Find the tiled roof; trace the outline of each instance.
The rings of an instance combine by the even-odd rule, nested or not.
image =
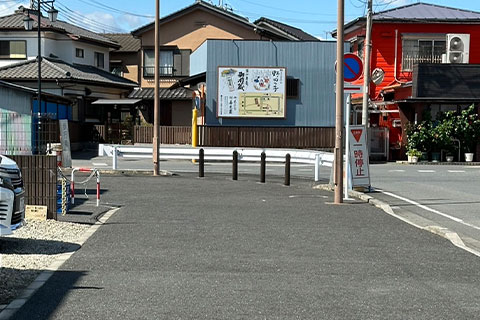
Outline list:
[[[376,13],[372,16],[374,20],[418,20],[459,20],[463,21],[468,20],[480,20],[480,12],[477,12],[432,4],[422,3],[416,3]]]
[[[57,20],[56,22],[52,22],[43,16],[41,28],[43,30],[50,30],[66,34],[76,40],[85,40],[97,42],[112,48],[118,48],[119,46],[116,42],[102,35],[82,28],[63,21]],[[26,14],[17,11],[17,12],[11,15],[0,17],[0,31],[7,30],[21,30],[25,32],[23,19],[25,18]],[[37,30],[37,16],[33,14],[30,15],[34,22],[33,30]]]
[[[73,64],[73,65],[57,59],[43,58],[42,61],[42,80],[66,80],[92,82],[107,85],[126,87],[133,87],[137,85],[136,83],[124,78],[94,67],[92,66]],[[0,79],[12,81],[17,80],[36,80],[38,72],[38,63],[36,59],[29,60],[0,68]]]
[[[475,22],[480,23],[480,12],[473,11],[419,2],[383,11],[373,14],[373,21],[384,22],[397,22],[404,23],[413,22],[426,23],[430,22],[459,23],[471,23]],[[345,29],[358,25],[359,26],[364,26],[367,17],[360,17],[345,24]],[[332,34],[335,38],[337,33],[335,29]]]
[[[138,52],[141,48],[141,43],[140,39],[134,38],[132,34],[128,33],[116,33],[112,34],[106,34],[104,35],[117,43],[121,46],[119,49],[115,50],[115,52]]]
[[[192,11],[196,9],[201,9],[216,13],[222,15],[226,17],[234,20],[254,29],[255,25],[246,18],[236,14],[232,12],[203,1],[197,0],[195,3],[160,19],[160,24],[167,22]],[[151,22],[132,31],[132,34],[136,35],[141,34],[154,28],[154,22]]]
[[[181,87],[176,89],[160,88],[160,99],[165,100],[192,100],[192,95],[191,91]],[[129,99],[135,99],[154,100],[154,88],[135,88],[128,96]]]
[[[292,36],[297,40],[302,41],[320,41],[317,38],[307,33],[300,29],[280,22],[263,17],[262,17],[254,22],[254,24],[272,31],[271,27],[278,29]]]

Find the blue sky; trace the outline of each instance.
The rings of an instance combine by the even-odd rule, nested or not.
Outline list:
[[[155,0],[55,0],[55,5],[60,11],[60,19],[100,32],[128,32],[153,20],[155,5]],[[317,37],[325,38],[329,32],[336,28],[337,0],[223,0],[223,3],[232,8],[235,13],[247,17],[252,21],[263,16],[300,28]],[[424,0],[424,2],[476,11],[480,11],[480,0],[471,0],[458,1],[452,0]],[[365,0],[345,0],[345,22],[349,21],[365,14]],[[160,0],[161,17],[181,9],[194,3],[194,0]],[[374,11],[376,12],[416,2],[416,0],[374,0]],[[20,4],[28,5],[30,0],[0,0],[0,15],[5,15],[12,12]],[[218,5],[221,0],[211,0],[211,2]]]

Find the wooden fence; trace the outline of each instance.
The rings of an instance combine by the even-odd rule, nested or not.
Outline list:
[[[15,161],[21,170],[26,193],[25,202],[26,205],[42,205],[47,206],[47,219],[56,219],[56,209],[57,163],[55,156],[46,156],[36,155],[34,156],[8,156]]]
[[[192,130],[190,126],[161,126],[159,134],[160,143],[165,144],[191,144],[192,140]],[[134,129],[134,143],[153,143],[153,127],[135,126]]]
[[[199,146],[226,147],[261,147],[284,148],[333,148],[335,144],[335,128],[331,127],[227,127],[199,126]],[[171,126],[171,127],[160,127],[160,143],[169,144],[191,144],[191,127],[181,127]],[[153,127],[142,127],[136,126],[134,130],[134,143],[152,143],[153,133]]]

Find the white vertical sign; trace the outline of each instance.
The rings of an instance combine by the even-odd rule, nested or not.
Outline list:
[[[353,187],[359,186],[366,187],[370,187],[369,164],[369,156],[367,144],[367,135],[365,126],[361,125],[353,125],[348,128],[349,142],[350,152],[349,152],[351,172],[352,174]]]
[[[70,167],[72,166],[71,153],[70,144],[69,133],[68,124],[68,120],[64,119],[60,120],[59,120],[62,150],[62,163],[63,167]]]

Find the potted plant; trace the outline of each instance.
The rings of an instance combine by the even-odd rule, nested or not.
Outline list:
[[[408,161],[410,163],[417,163],[422,154],[422,152],[416,149],[411,149],[407,151]]]
[[[454,157],[453,154],[452,155],[449,151],[446,155],[446,161],[449,162],[453,162]]]

